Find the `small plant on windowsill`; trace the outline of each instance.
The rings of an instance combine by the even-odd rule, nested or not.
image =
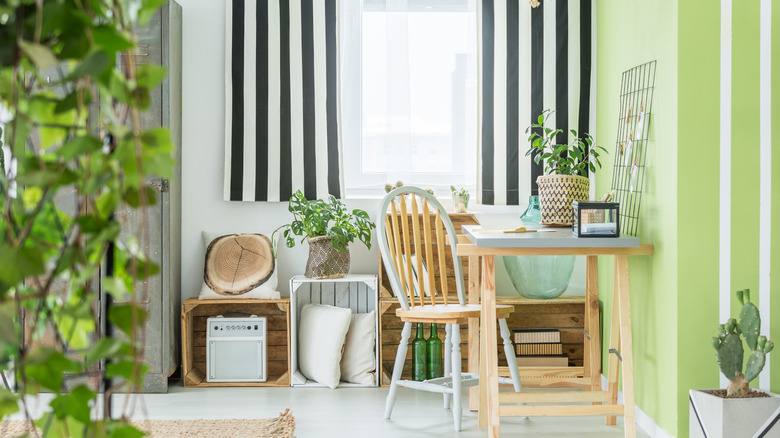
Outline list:
[[[464,188],[457,190],[452,184],[450,187],[452,195],[453,203],[453,208],[454,212],[459,213],[465,213],[467,212],[470,195],[468,191]]]
[[[357,239],[365,244],[367,248],[371,249],[371,230],[376,227],[366,211],[357,208],[350,212],[343,203],[331,195],[327,200],[307,200],[299,189],[289,200],[289,210],[295,219],[289,224],[283,225],[273,232],[282,231],[287,247],[293,248],[296,243],[294,236],[301,236],[301,244],[305,239],[309,244],[309,256],[306,267],[305,276],[312,278],[336,278],[345,276],[349,272],[350,258],[348,245]]]
[[[587,133],[580,136],[574,128],[570,130],[572,142],[558,144],[554,141],[559,134],[564,134],[563,130],[550,128],[546,125],[553,111],[545,110],[538,117],[537,122],[528,127],[525,132],[531,145],[525,156],[532,155],[535,164],[544,163],[544,174],[537,178],[539,193],[542,224],[553,226],[572,226],[572,200],[587,201],[589,192],[588,169],[592,172],[601,167],[599,150],[606,152],[604,148],[596,145],[593,137]]]

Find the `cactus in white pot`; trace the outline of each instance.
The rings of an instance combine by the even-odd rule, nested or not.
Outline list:
[[[716,350],[717,359],[720,370],[730,381],[727,391],[727,397],[746,397],[749,392],[749,382],[757,377],[766,363],[766,355],[774,348],[774,343],[760,333],[761,320],[759,311],[755,305],[750,302],[750,289],[735,292],[742,306],[738,320],[731,318],[727,323],[719,325],[718,336],[712,338],[712,345]],[[744,355],[743,338],[751,352],[743,373],[743,361]]]

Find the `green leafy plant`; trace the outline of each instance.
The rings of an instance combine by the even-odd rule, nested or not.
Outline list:
[[[371,245],[371,230],[376,227],[366,211],[359,209],[355,209],[350,212],[342,202],[330,195],[327,201],[321,200],[307,200],[299,189],[289,200],[289,210],[293,215],[294,219],[292,223],[283,225],[273,232],[275,233],[281,230],[286,241],[286,245],[291,248],[295,246],[295,236],[302,236],[301,243],[308,237],[312,238],[322,236],[330,237],[333,246],[341,251],[346,251],[348,244],[358,239],[370,249]]]
[[[719,325],[718,336],[712,338],[712,344],[716,351],[717,360],[720,370],[730,381],[727,391],[727,397],[746,397],[749,392],[749,382],[757,377],[766,363],[766,355],[772,351],[775,344],[760,333],[761,320],[759,311],[755,305],[750,302],[750,289],[735,292],[742,306],[738,320],[734,318],[730,318],[727,323]],[[743,374],[743,359],[744,355],[743,340],[751,351]]]
[[[570,130],[573,139],[570,143],[556,144],[555,139],[563,130],[550,128],[544,125],[554,111],[546,110],[538,116],[537,122],[529,126],[525,132],[529,135],[528,140],[532,146],[526,151],[526,156],[533,154],[534,162],[538,164],[544,160],[544,174],[577,175],[586,176],[588,169],[595,173],[596,167],[601,168],[599,148],[602,152],[607,152],[605,148],[595,145],[593,137],[587,133],[580,139],[575,129]]]
[[[122,412],[116,420],[107,411],[99,417],[92,413],[99,392],[131,392],[141,387],[144,372],[142,328],[146,313],[140,305],[146,298],[145,281],[159,271],[143,251],[143,242],[150,239],[143,209],[155,203],[155,192],[144,182],[151,176],[171,178],[173,166],[173,147],[167,129],[142,130],[139,114],[150,106],[152,90],[159,85],[167,72],[161,67],[136,61],[134,28],[144,26],[162,4],[162,0],[119,1],[46,1],[18,0],[0,4],[0,106],[6,114],[2,128],[2,145],[6,148],[4,161],[14,160],[14,168],[0,167],[0,372],[12,371],[18,391],[12,391],[0,386],[0,420],[22,408],[25,417],[32,422],[28,396],[47,390],[53,397],[42,417],[34,422],[46,436],[138,437],[143,434],[127,423],[128,412]],[[100,332],[98,309],[100,289],[120,300],[105,317],[118,332],[116,337]],[[126,213],[139,208],[140,236],[121,231]],[[112,386],[100,388],[103,380]]]
[[[450,187],[452,195],[461,197],[467,204],[470,196],[470,195],[468,191],[464,188],[459,189],[458,191],[452,184]]]

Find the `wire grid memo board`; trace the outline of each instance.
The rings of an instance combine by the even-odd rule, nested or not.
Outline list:
[[[645,171],[645,161],[647,153],[650,117],[652,113],[652,106],[656,69],[656,61],[652,61],[623,72],[620,91],[620,107],[612,184],[615,195],[614,201],[619,203],[620,209],[621,234],[637,237],[642,190]]]

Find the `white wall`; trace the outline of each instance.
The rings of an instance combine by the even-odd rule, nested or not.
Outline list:
[[[224,88],[225,2],[210,0],[178,0],[183,8],[183,79],[182,191],[181,268],[182,300],[197,295],[203,280],[204,250],[201,239],[201,231],[232,233],[258,232],[270,235],[277,227],[290,221],[291,216],[287,210],[287,203],[229,202],[223,200]],[[308,252],[306,244],[291,249],[284,247],[279,250],[279,288],[283,295],[288,295],[288,278],[303,272]],[[351,273],[378,273],[378,255],[375,239],[370,251],[359,243],[350,246],[352,262]],[[584,295],[584,263],[578,261],[568,294]],[[503,268],[503,263],[497,263],[497,288],[500,294],[514,295],[514,290]],[[378,200],[346,200],[347,207],[364,209],[373,217],[377,214]],[[480,211],[490,211],[489,207],[479,206]],[[522,210],[515,207],[508,209],[518,213]]]

